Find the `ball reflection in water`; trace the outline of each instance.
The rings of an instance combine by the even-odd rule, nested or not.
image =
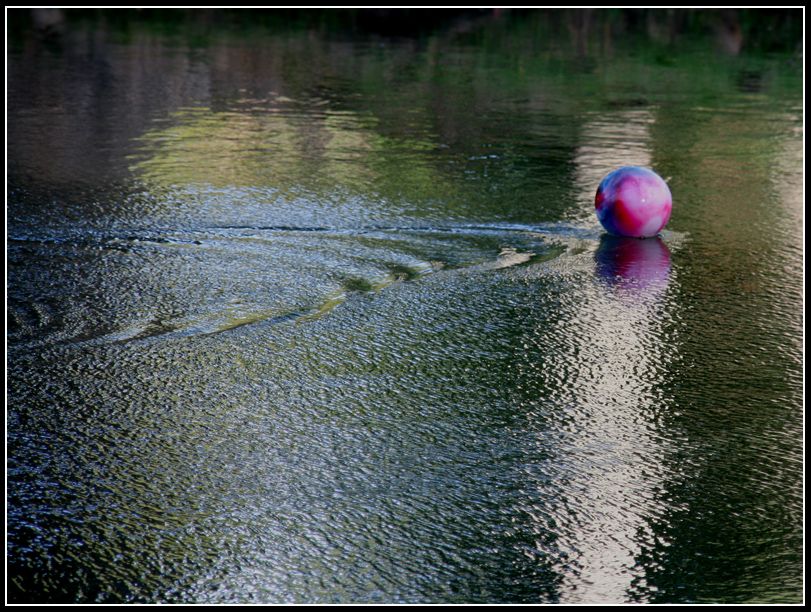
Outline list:
[[[595,255],[597,273],[599,277],[614,283],[632,283],[640,288],[649,286],[666,284],[669,277],[671,265],[671,256],[668,247],[659,237],[647,240],[607,235],[603,235]]]

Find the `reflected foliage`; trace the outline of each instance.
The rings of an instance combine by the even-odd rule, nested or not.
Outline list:
[[[803,133],[801,10],[602,10],[334,11],[10,9],[8,13],[8,596],[11,603],[439,603],[796,602],[802,599]],[[647,241],[606,237],[594,216],[594,190],[607,171],[628,164],[654,167],[674,193],[673,217],[661,236]]]

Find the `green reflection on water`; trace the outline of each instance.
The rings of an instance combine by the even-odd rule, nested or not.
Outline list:
[[[341,201],[353,198],[387,201],[391,207],[420,217],[440,206],[442,215],[528,222],[586,217],[591,212],[574,202],[579,194],[569,185],[583,179],[572,173],[576,156],[596,135],[594,121],[617,125],[642,112],[652,124],[673,117],[699,127],[708,108],[742,112],[745,126],[751,127],[747,113],[797,90],[796,73],[762,57],[730,58],[706,51],[706,41],[686,45],[686,49],[605,39],[583,65],[573,64],[569,49],[557,47],[551,32],[536,30],[543,20],[517,21],[496,25],[485,45],[446,40],[440,35],[424,46],[386,44],[351,55],[346,44],[324,39],[311,40],[291,34],[264,42],[262,51],[234,41],[211,48],[222,70],[271,58],[271,63],[246,81],[226,84],[215,106],[178,109],[140,137],[129,169],[153,185],[172,186],[203,184],[219,187],[269,186],[278,197],[312,196]],[[766,148],[775,139],[763,133],[764,146],[756,139],[742,138],[738,145],[751,146],[751,154],[769,160]],[[614,141],[617,157],[636,163],[626,149],[634,147],[633,141]],[[316,70],[278,62],[306,55]],[[657,49],[666,48],[672,60],[663,66],[657,59]],[[741,94],[741,78],[748,78],[756,92]],[[665,163],[671,152],[658,147],[655,161]]]
[[[712,18],[687,17],[682,31],[659,19],[634,28],[616,11],[591,21],[571,12],[498,17],[492,13],[405,39],[370,34],[348,39],[328,21],[281,29],[143,24],[122,28],[74,23],[62,37],[10,59],[11,303],[10,413],[12,598],[19,601],[651,601],[796,601],[801,591],[802,135],[801,75],[795,56],[736,49],[735,30],[716,30]],[[592,208],[594,187],[606,170],[627,162],[651,165],[669,179],[677,202],[664,248],[624,264],[622,247],[600,239]]]

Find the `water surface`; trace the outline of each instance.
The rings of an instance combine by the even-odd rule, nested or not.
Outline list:
[[[11,37],[8,67],[7,309],[8,597],[10,602],[655,602],[799,602],[802,598],[803,181],[801,60],[794,53],[747,50],[729,56],[712,32],[671,41],[648,34],[620,35],[612,20],[584,25],[570,16],[481,14],[414,37],[348,34],[325,26],[112,23],[72,19],[47,36],[30,32]],[[593,191],[606,172],[629,163],[654,167],[674,193],[674,214],[662,237],[644,241],[606,237],[593,214]]]

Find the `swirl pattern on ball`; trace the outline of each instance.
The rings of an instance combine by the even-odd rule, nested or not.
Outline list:
[[[613,171],[604,177],[597,190],[595,201],[596,214],[603,227],[611,234],[618,236],[644,238],[656,236],[666,225],[670,217],[672,209],[672,197],[667,183],[655,172],[647,168],[632,166],[626,166]]]

